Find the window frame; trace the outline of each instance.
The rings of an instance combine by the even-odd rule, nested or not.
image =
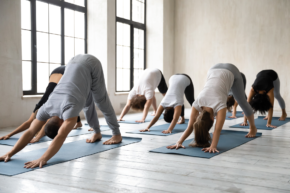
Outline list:
[[[31,15],[30,19],[31,23],[31,90],[27,91],[23,91],[23,95],[40,95],[44,93],[38,92],[37,91],[37,44],[36,11],[36,1],[38,1],[54,5],[59,6],[61,10],[61,62],[61,66],[65,65],[65,36],[64,31],[65,33],[64,12],[65,8],[81,12],[85,14],[84,19],[85,30],[84,35],[85,35],[84,39],[85,43],[84,47],[85,49],[85,53],[87,53],[87,0],[84,0],[84,7],[66,2],[64,1],[66,0],[28,0],[26,1],[30,1],[30,7]],[[20,61],[24,61],[26,60],[22,60]]]
[[[134,86],[134,28],[140,29],[144,31],[144,69],[146,69],[146,18],[147,4],[147,0],[144,0],[144,24],[137,22],[133,21],[132,18],[132,9],[133,11],[132,2],[134,0],[130,0],[130,20],[123,18],[117,16],[117,4],[115,1],[115,14],[116,18],[115,29],[115,40],[116,44],[115,54],[115,92],[119,93],[124,92],[129,92]],[[130,25],[130,89],[126,91],[125,90],[119,91],[117,89],[117,22],[118,22]]]

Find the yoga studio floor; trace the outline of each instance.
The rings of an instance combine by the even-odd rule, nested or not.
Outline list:
[[[149,150],[175,143],[183,133],[176,134],[169,136],[162,136],[131,134],[125,132],[145,128],[148,123],[143,124],[121,124],[122,135],[132,137],[142,137],[142,142],[132,144],[78,159],[21,174],[10,177],[0,175],[0,192],[11,193],[44,193],[53,192],[62,193],[66,192],[71,193],[82,192],[80,193],[101,192],[146,192],[150,193],[159,192],[192,192],[256,192],[260,193],[286,192],[290,192],[290,156],[289,152],[290,142],[290,123],[284,125],[272,130],[259,130],[263,135],[261,137],[209,159],[168,154],[150,153]],[[23,151],[29,151],[46,147],[52,142],[45,142],[39,144],[27,146]],[[226,121],[223,129],[228,130],[230,126],[241,122],[242,118]],[[66,143],[78,140],[84,140],[91,135],[83,135],[81,136],[67,138]],[[10,150],[13,147],[1,145],[0,150],[1,155]],[[0,136],[6,134],[14,128],[0,129]],[[186,109],[186,118],[189,117],[190,110]],[[101,124],[105,124],[104,118],[100,118]],[[157,124],[164,124],[164,120],[160,120]],[[111,134],[110,130],[102,133],[105,134]],[[242,129],[230,129],[235,130],[246,131]]]

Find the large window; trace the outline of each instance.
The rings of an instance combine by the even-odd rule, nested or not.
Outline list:
[[[138,80],[142,72],[146,67],[146,56],[145,58],[146,50],[146,0],[116,0],[116,65],[116,91],[121,92],[130,91]]]
[[[22,52],[22,65],[23,91],[24,95],[32,95],[44,93],[49,80],[50,73],[56,68],[69,62],[71,58],[78,54],[82,54],[86,53],[86,0],[21,0]]]

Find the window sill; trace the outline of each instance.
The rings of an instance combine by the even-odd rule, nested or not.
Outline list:
[[[118,95],[128,95],[130,93],[128,92],[115,92],[115,96]]]
[[[44,95],[24,95],[23,94],[22,99],[30,99],[37,98],[37,99],[42,97]]]

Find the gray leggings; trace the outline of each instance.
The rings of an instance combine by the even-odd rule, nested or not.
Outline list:
[[[251,116],[253,113],[253,111],[250,105],[247,101],[245,97],[245,95],[243,79],[240,72],[236,66],[232,64],[228,63],[219,63],[212,67],[211,69],[224,69],[228,70],[233,73],[234,77],[234,81],[231,90],[235,99],[241,107],[244,112],[246,116]]]
[[[273,82],[274,86],[274,97],[278,100],[279,106],[280,104],[281,109],[285,109],[285,103],[283,98],[281,97],[280,92],[280,81],[278,76],[277,79]]]

